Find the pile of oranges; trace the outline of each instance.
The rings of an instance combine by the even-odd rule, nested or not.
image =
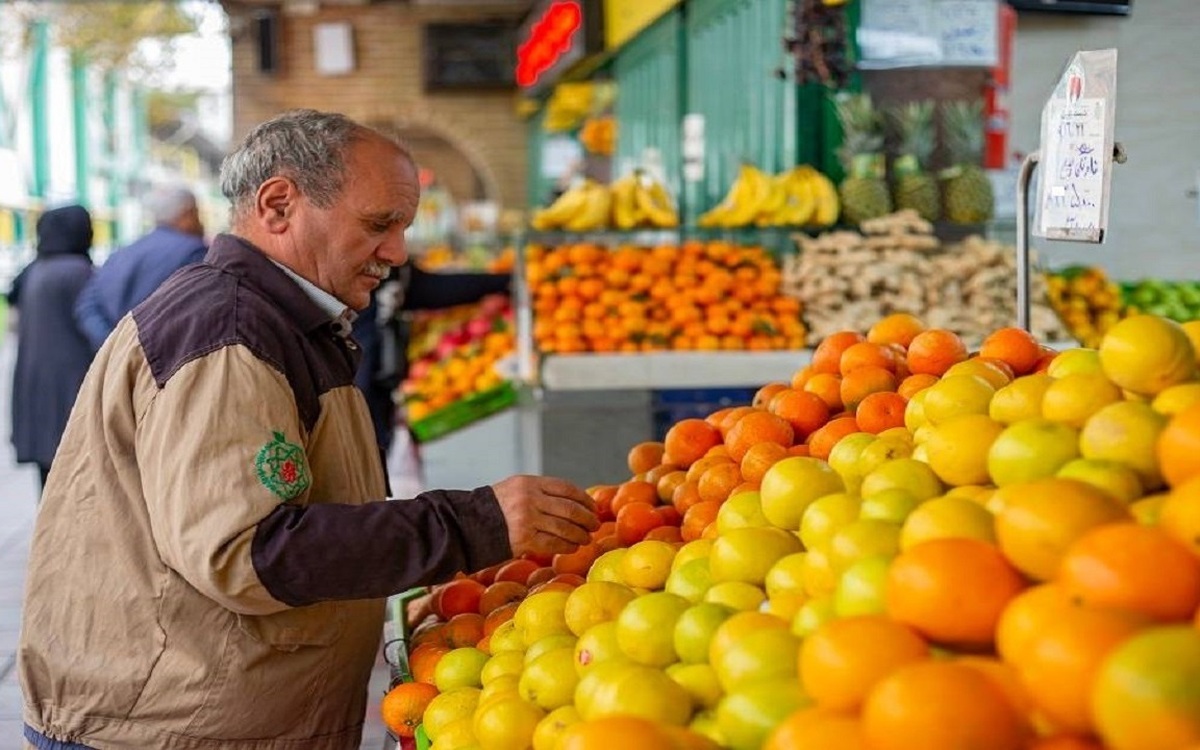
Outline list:
[[[532,299],[535,344],[542,353],[627,352],[671,350],[757,350],[802,349],[807,339],[799,302],[780,293],[781,274],[771,255],[761,247],[744,247],[721,241],[693,242],[645,247],[626,245],[610,249],[585,242],[555,247],[530,246],[527,250],[527,280]]]
[[[1181,326],[1156,316],[1134,316],[1114,325],[1098,348],[1049,352],[1018,328],[995,331],[974,354],[953,334],[896,314],[863,334],[843,332],[827,338],[791,382],[764,385],[750,404],[675,423],[662,440],[633,446],[626,481],[589,488],[602,522],[587,546],[549,559],[517,559],[454,581],[433,591],[433,617],[415,632],[412,665],[417,682],[395,687],[383,704],[391,727],[402,734],[420,721],[438,748],[595,750],[611,748],[927,750],[1184,750],[1200,744],[1200,325]]]

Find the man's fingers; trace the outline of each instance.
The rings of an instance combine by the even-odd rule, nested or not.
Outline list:
[[[590,536],[584,528],[572,522],[550,515],[544,515],[537,524],[538,531],[552,534],[576,546],[581,546],[590,542]]]
[[[547,497],[540,505],[540,509],[544,514],[566,520],[579,526],[589,531],[594,530],[600,525],[594,511],[572,501],[559,497]]]
[[[535,533],[532,543],[530,546],[532,551],[544,554],[568,554],[575,551],[578,546],[554,534],[543,531],[539,531]]]
[[[542,491],[548,495],[552,495],[568,499],[586,507],[590,510],[595,511],[595,504],[592,498],[583,490],[565,480],[551,477],[543,479],[541,486]]]

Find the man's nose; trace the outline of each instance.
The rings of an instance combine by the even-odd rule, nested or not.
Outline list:
[[[407,258],[405,229],[397,227],[389,232],[379,249],[378,256],[393,266],[401,265]]]

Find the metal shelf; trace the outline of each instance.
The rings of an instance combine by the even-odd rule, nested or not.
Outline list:
[[[547,390],[558,391],[616,390],[648,390],[682,388],[707,388],[757,386],[774,381],[789,382],[795,371],[811,362],[812,349],[763,352],[715,351],[652,352],[623,354],[578,354],[547,356],[542,360],[540,370],[540,385]]]

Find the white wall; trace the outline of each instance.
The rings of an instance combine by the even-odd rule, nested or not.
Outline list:
[[[1186,191],[1197,188],[1200,153],[1200,0],[1134,0],[1130,17],[1020,13],[1015,45],[1012,96],[1012,149],[1026,153],[1037,148],[1040,113],[1045,100],[1070,56],[1079,49],[1118,48],[1116,139],[1125,145],[1129,162],[1114,167],[1108,240],[1102,245],[1050,242],[1034,237],[1030,245],[1054,266],[1078,262],[1102,265],[1117,279],[1160,278],[1200,280],[1200,206]]]

